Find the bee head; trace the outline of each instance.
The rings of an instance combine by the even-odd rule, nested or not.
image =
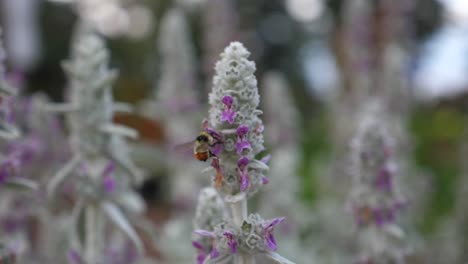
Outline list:
[[[209,140],[208,136],[207,136],[203,134],[199,135],[196,139],[197,141],[202,142],[207,142],[205,143],[209,142]]]

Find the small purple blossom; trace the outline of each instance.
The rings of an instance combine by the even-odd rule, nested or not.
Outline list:
[[[264,228],[263,231],[264,236],[267,247],[271,250],[274,251],[278,248],[277,247],[276,241],[273,235],[273,233],[275,226],[279,224],[285,220],[285,218],[283,217],[278,217],[280,218],[275,218],[271,220],[270,221]]]
[[[243,156],[238,160],[237,164],[239,173],[240,181],[240,189],[241,191],[245,191],[248,187],[249,183],[249,178],[248,173],[247,166],[250,162],[248,158],[244,156]]]
[[[197,262],[197,264],[202,264],[206,258],[207,257],[207,253],[205,249],[201,243],[197,241],[192,241],[192,245],[196,250],[197,248],[198,253],[196,258]]]
[[[11,154],[0,164],[0,183],[6,182],[5,181],[9,178],[15,176],[16,176],[20,167],[20,163],[21,163],[18,153],[15,152]]]
[[[194,233],[204,237],[207,237],[212,239],[212,243],[213,243],[211,252],[210,253],[210,257],[213,259],[219,256],[219,252],[216,247],[215,243],[215,239],[216,237],[215,233],[205,230],[197,229],[199,230],[195,230]],[[196,242],[197,243],[192,243],[193,246],[197,248],[202,247],[202,246],[200,243]],[[201,254],[199,254],[200,260],[201,258]],[[203,255],[205,255],[205,252],[203,252]]]
[[[236,132],[238,137],[235,145],[237,154],[240,155],[245,151],[243,150],[252,150],[251,145],[247,139],[246,138],[247,135],[249,131],[249,127],[246,125],[242,125],[238,127]]]
[[[109,175],[113,173],[115,170],[115,166],[114,162],[111,161],[110,160],[104,169],[102,173],[103,176]]]
[[[221,122],[225,122],[226,120],[229,124],[233,124],[234,122],[234,120],[237,114],[237,112],[233,111],[232,106],[233,102],[233,98],[231,96],[227,95],[223,97],[222,101],[225,106],[221,116]]]
[[[200,242],[196,241],[192,241],[192,246],[197,249],[202,250],[204,249],[202,244]]]
[[[262,179],[262,184],[264,184],[264,185],[269,183],[269,179],[267,177],[263,176]]]
[[[392,177],[393,175],[391,171],[385,166],[379,170],[379,171],[377,175],[376,182],[376,187],[381,190],[384,191],[390,192],[392,189]]]
[[[225,231],[223,234],[227,239],[227,243],[231,250],[232,255],[233,254],[236,254],[237,250],[237,246],[238,244],[236,239],[235,238],[234,233],[233,233],[229,231]]]
[[[203,264],[203,263],[206,258],[206,254],[203,252],[199,252],[199,253],[196,258],[197,262],[197,264]]]
[[[232,107],[233,102],[233,98],[231,96],[227,95],[228,96],[224,96],[222,100],[223,104],[227,107]]]
[[[69,250],[67,255],[69,263],[74,264],[82,264],[83,262],[81,257],[77,251],[72,249],[70,250]]]
[[[217,258],[220,254],[216,247],[213,245],[212,251],[210,252],[210,256],[212,259]]]
[[[386,221],[385,217],[385,213],[383,209],[379,208],[377,208],[373,210],[374,220],[377,226],[382,226]]]
[[[115,191],[116,187],[116,182],[114,177],[112,176],[114,175],[105,175],[103,178],[103,186],[105,191],[109,193],[111,193]]]
[[[114,176],[113,173],[115,169],[115,165],[113,162],[109,162],[104,169],[102,173],[103,177],[103,186],[105,191],[109,193],[114,192],[117,184]]]

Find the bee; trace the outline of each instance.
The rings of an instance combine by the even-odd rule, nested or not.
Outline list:
[[[216,173],[215,180],[214,184],[216,188],[220,188],[222,186],[223,176],[220,166],[218,157],[211,150],[219,144],[222,144],[222,138],[215,134],[212,134],[206,131],[202,131],[193,141],[176,146],[176,150],[180,152],[192,148],[193,150],[193,155],[197,160],[206,162],[209,158],[213,158],[211,162],[211,166],[215,169]]]
[[[193,155],[197,160],[206,162],[210,158],[216,156],[212,153],[211,148],[218,144],[217,140],[215,140],[213,136],[207,132],[203,131],[195,138],[195,140],[176,146],[176,150],[180,152],[192,148],[193,150]]]

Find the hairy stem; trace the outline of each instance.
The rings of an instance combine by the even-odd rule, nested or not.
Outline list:
[[[98,262],[100,251],[100,246],[101,232],[103,227],[102,224],[102,219],[100,219],[101,215],[97,209],[94,205],[88,205],[85,210],[85,232],[86,230],[85,237],[85,259],[87,264],[93,264]]]
[[[232,213],[234,223],[238,226],[242,226],[243,221],[247,218],[247,203],[246,199],[242,199],[241,201],[234,203],[230,203],[230,205]]]
[[[244,221],[247,217],[247,201],[245,198],[235,203],[230,203],[230,205],[232,213],[234,223],[238,226],[241,227]],[[255,264],[255,259],[253,256],[247,255],[240,255],[240,254],[235,257],[235,263],[238,264]]]

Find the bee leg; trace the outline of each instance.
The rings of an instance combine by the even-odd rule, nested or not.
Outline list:
[[[220,188],[222,186],[223,182],[223,176],[221,172],[221,171],[218,170],[216,174],[214,186],[216,187],[214,188]]]

